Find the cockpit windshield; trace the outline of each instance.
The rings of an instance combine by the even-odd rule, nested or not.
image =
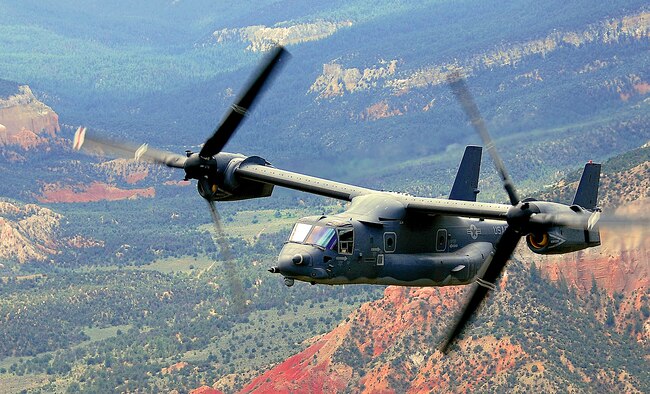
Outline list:
[[[302,223],[297,223],[294,228],[289,238],[289,242],[303,243],[313,226],[308,224]]]
[[[337,238],[335,229],[328,227],[315,226],[311,232],[304,243],[316,245],[323,247],[327,249],[335,249],[337,244]]]
[[[337,233],[335,229],[331,227],[315,226],[303,223],[297,223],[294,228],[289,238],[289,242],[299,243],[319,246],[327,249],[336,250],[338,242]]]

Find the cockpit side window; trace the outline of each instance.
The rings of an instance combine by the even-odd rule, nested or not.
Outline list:
[[[289,238],[289,242],[303,243],[313,226],[308,224],[302,223],[297,223],[294,228]]]
[[[339,253],[344,254],[352,254],[353,252],[354,243],[353,228],[342,228],[338,230],[339,244]]]

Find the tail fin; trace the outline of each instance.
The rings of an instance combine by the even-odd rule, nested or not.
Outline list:
[[[573,201],[573,205],[577,205],[589,210],[593,210],[596,206],[597,202],[600,176],[601,164],[597,164],[590,161],[586,164],[577,190]]]
[[[482,152],[482,148],[479,146],[467,146],[462,159],[450,194],[448,199],[467,201],[476,201],[476,197],[479,192],[478,188],[478,184]]]

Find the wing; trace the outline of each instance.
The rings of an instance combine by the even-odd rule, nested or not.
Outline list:
[[[355,197],[378,192],[371,189],[364,188],[333,181],[275,168],[269,165],[242,162],[240,166],[235,170],[236,177],[258,182],[279,186],[341,200],[350,201]]]
[[[356,197],[371,194],[379,194],[402,203],[406,210],[415,213],[430,215],[458,216],[500,220],[505,220],[510,205],[484,203],[478,202],[416,197],[403,194],[380,191],[328,180],[272,167],[254,162],[243,161],[235,171],[235,176],[242,179],[269,184],[346,201],[351,201]]]
[[[402,201],[408,211],[431,215],[439,215],[469,217],[476,218],[498,220],[506,220],[507,215],[510,205],[477,202],[471,201],[464,201],[430,198],[403,196]]]

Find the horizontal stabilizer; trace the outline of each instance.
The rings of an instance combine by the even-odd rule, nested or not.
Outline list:
[[[479,193],[478,184],[482,152],[482,148],[479,146],[467,146],[458,170],[449,198],[451,200],[472,201],[476,201],[477,194]]]
[[[588,210],[592,210],[597,206],[597,202],[601,167],[601,164],[589,162],[585,166],[581,179],[572,204],[580,206]]]

